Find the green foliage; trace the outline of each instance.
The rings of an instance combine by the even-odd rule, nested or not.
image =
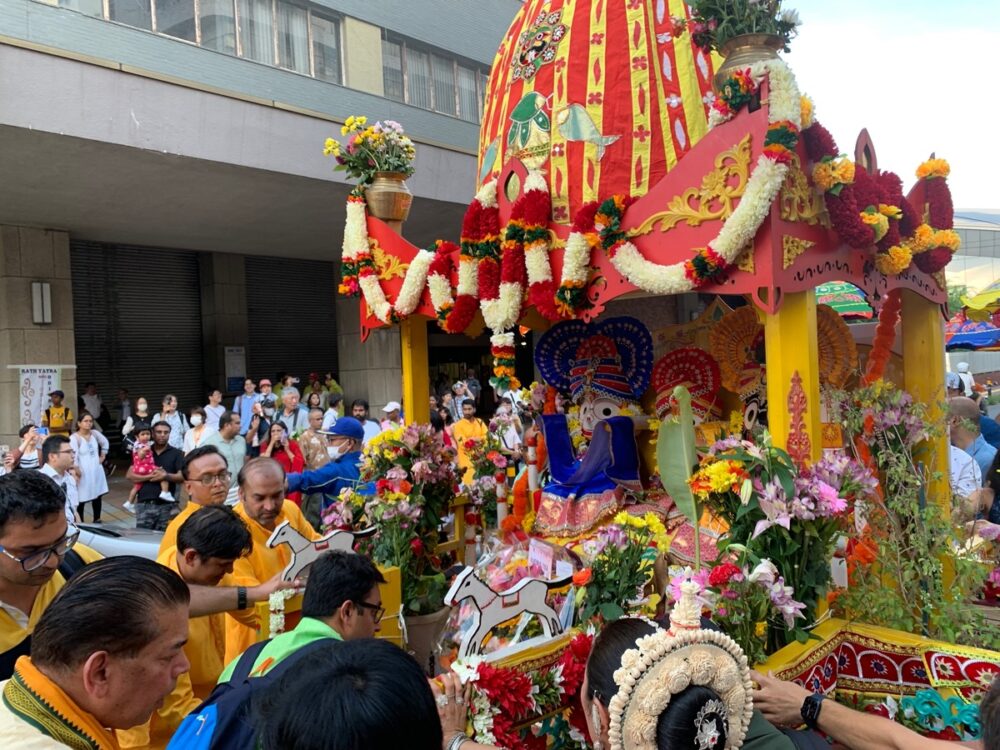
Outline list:
[[[688,24],[694,44],[705,49],[719,50],[733,37],[748,34],[771,34],[781,37],[786,52],[790,41],[797,33],[799,18],[794,10],[781,10],[781,0],[695,0],[691,5],[691,20]]]
[[[677,507],[697,529],[702,510],[701,505],[692,493],[689,483],[693,470],[698,463],[695,441],[694,417],[691,408],[691,397],[689,391],[681,385],[674,389],[674,399],[678,405],[678,418],[661,420],[656,452],[658,469],[662,483]],[[700,568],[700,534],[695,533],[696,551],[696,567]]]
[[[969,291],[967,286],[958,284],[947,284],[948,306],[949,314],[954,314],[963,308],[962,297],[968,295]]]
[[[852,444],[863,444],[869,451],[880,478],[883,499],[865,510],[869,526],[868,543],[875,545],[875,564],[860,562],[854,567],[850,587],[836,601],[846,615],[873,624],[923,635],[946,642],[995,648],[1000,647],[1000,633],[985,627],[981,615],[969,601],[980,592],[988,571],[977,559],[958,553],[966,540],[963,529],[954,525],[939,503],[927,498],[927,490],[941,479],[925,469],[932,457],[929,439],[942,434],[943,425],[930,419],[926,406],[913,403],[909,396],[889,384],[878,382],[871,387],[838,397],[842,423]],[[912,428],[919,422],[923,430]]]

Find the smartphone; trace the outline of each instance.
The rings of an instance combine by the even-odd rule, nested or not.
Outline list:
[[[0,445],[0,462],[6,459],[7,456],[10,452],[10,445]]]
[[[36,434],[43,437],[49,435],[49,427],[37,426],[36,429]]]

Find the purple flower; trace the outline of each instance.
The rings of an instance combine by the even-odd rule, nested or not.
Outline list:
[[[761,485],[759,480],[755,480],[755,489],[758,494],[758,502],[762,511],[766,515],[766,520],[760,520],[756,525],[751,539],[755,539],[773,525],[783,526],[786,530],[790,529],[790,522],[791,514],[784,490],[779,481],[771,478],[767,485]]]
[[[789,628],[793,627],[795,618],[804,618],[805,604],[798,602],[793,599],[794,590],[789,586],[785,585],[783,578],[779,576],[768,588],[769,597],[772,603],[780,612]]]

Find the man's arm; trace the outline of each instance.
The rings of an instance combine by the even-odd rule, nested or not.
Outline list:
[[[221,612],[238,612],[238,591],[240,587],[225,587],[189,585],[191,599],[189,608],[191,617],[195,617],[213,614]],[[271,594],[275,591],[302,587],[302,582],[298,580],[292,583],[282,582],[279,574],[267,582],[254,586],[246,586],[248,605],[267,600]]]
[[[882,717],[853,710],[830,699],[823,701],[817,725],[819,729],[837,742],[856,750],[945,750],[956,747],[956,743],[926,738],[895,722]],[[768,720],[779,726],[797,726],[803,724],[800,711],[803,703],[811,692],[794,683],[753,672],[752,677],[760,686],[753,696],[754,706],[761,711]],[[982,747],[981,743],[967,743],[969,747]]]
[[[287,479],[289,492],[301,491],[307,494],[322,492],[324,488],[341,478],[348,477],[349,466],[338,462],[331,462],[315,470],[308,470],[298,474],[288,474]]]
[[[138,483],[142,484],[146,483],[162,481],[168,475],[162,469],[158,468],[150,475],[140,475],[135,473],[131,467],[129,467],[126,472],[126,479],[134,483]]]

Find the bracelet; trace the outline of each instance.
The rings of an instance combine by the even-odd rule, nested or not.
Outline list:
[[[248,603],[248,598],[247,589],[244,585],[237,587],[237,595],[238,599],[237,606],[238,611],[247,609]]]
[[[447,746],[447,750],[457,750],[466,742],[470,740],[464,732],[455,733]]]

